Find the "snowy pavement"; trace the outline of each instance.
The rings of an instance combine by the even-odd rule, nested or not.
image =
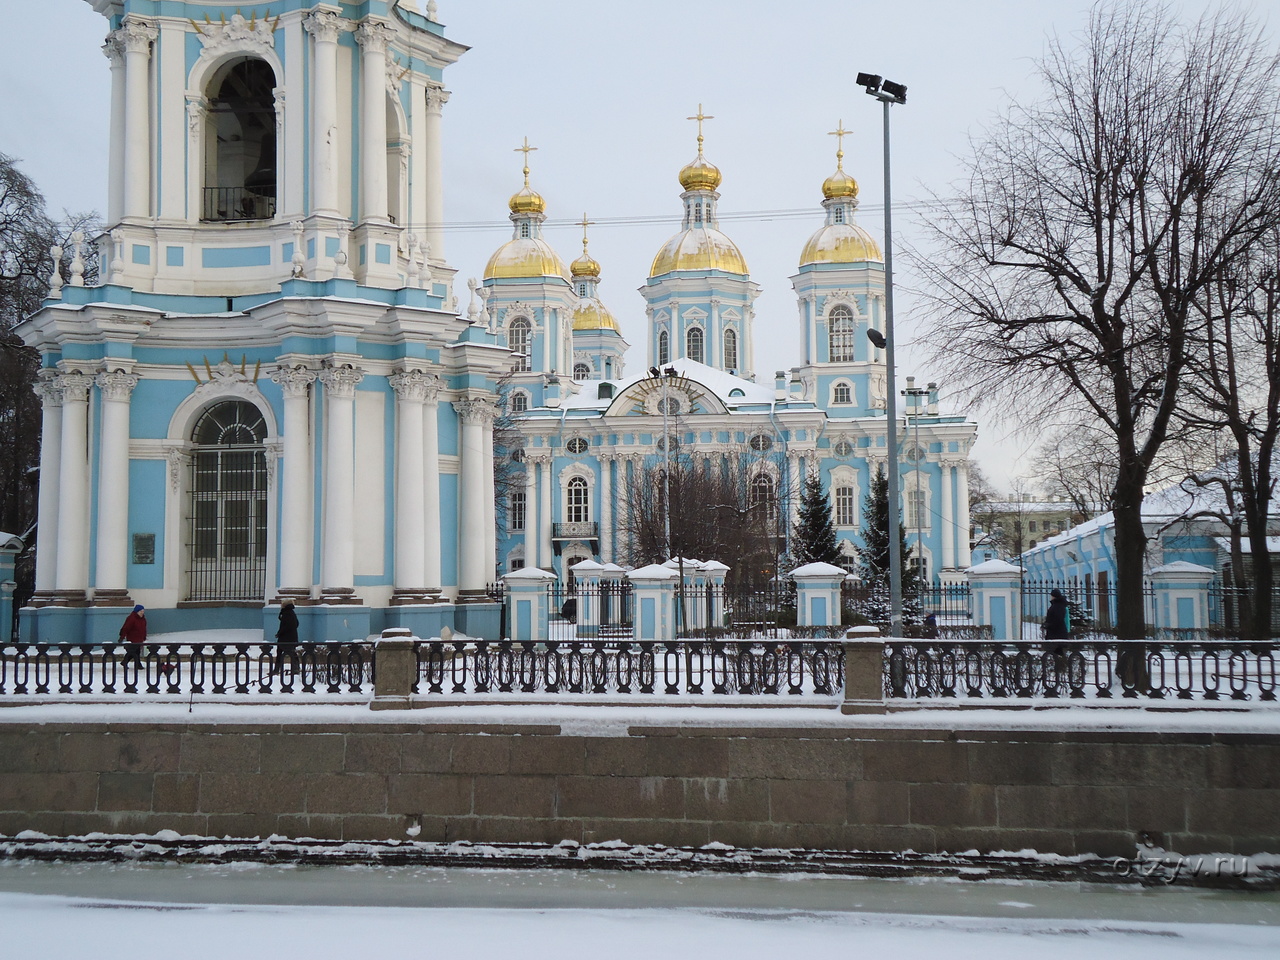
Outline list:
[[[887,956],[987,960],[1115,957],[1272,958],[1280,954],[1280,894],[1024,882],[904,881],[803,877],[623,875],[570,871],[504,871],[363,867],[286,868],[254,865],[191,867],[43,864],[0,862],[0,923],[6,960],[59,960],[92,956],[101,960],[167,958],[207,960],[302,957],[317,960],[387,955],[545,960],[607,956],[612,960],[654,960],[655,956],[773,960],[787,956]]]

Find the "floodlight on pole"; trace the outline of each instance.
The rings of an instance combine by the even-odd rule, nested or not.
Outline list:
[[[885,319],[882,344],[872,337],[872,342],[885,350],[887,386],[886,390],[888,518],[890,598],[890,633],[894,636],[902,636],[902,587],[900,513],[900,492],[894,349],[890,137],[890,105],[906,103],[906,87],[875,74],[859,73],[855,82],[884,105],[883,118]]]

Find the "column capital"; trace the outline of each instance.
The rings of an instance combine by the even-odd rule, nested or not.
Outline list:
[[[492,424],[497,414],[497,409],[491,401],[483,399],[466,400],[454,401],[452,405],[464,424],[473,425],[481,425]]]
[[[62,390],[57,381],[56,375],[50,375],[46,372],[42,372],[39,379],[33,385],[33,390],[40,399],[44,407],[61,407],[63,400]]]
[[[443,105],[448,102],[451,92],[445,89],[443,86],[435,84],[428,84],[425,91],[427,109],[431,113],[438,115],[442,112]]]
[[[323,370],[319,373],[318,378],[325,387],[327,395],[336,399],[353,399],[356,385],[363,379],[364,374],[363,370],[351,363],[329,361]]]
[[[303,28],[314,37],[317,42],[336,43],[340,33],[355,30],[354,24],[332,11],[316,10],[309,14],[303,21]]]
[[[113,67],[122,65],[125,51],[123,40],[118,30],[108,35],[101,48],[103,53],[108,59]]]
[[[372,19],[366,19],[355,28],[355,38],[357,43],[364,48],[366,55],[381,55],[386,49],[389,42],[395,38],[395,33],[384,21]]]
[[[109,401],[128,401],[133,390],[141,378],[137,375],[119,370],[105,370],[97,374],[95,382],[102,394],[103,399]]]
[[[158,28],[149,22],[130,16],[125,19],[120,28],[110,36],[118,39],[125,53],[149,53],[151,44],[158,38]]]
[[[61,391],[64,402],[87,402],[89,389],[94,383],[94,376],[78,372],[65,372],[59,374],[55,381],[56,389]]]
[[[390,377],[388,381],[397,395],[398,399],[419,402],[436,401],[440,387],[440,380],[430,373],[414,370],[403,370]]]
[[[306,398],[309,386],[317,379],[317,372],[301,364],[290,366],[280,366],[270,374],[270,379],[281,387],[285,399]]]

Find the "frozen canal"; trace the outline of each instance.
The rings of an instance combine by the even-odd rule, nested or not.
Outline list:
[[[550,960],[581,957],[635,960],[675,957],[759,960],[798,956],[868,956],[1053,960],[1070,957],[1267,957],[1280,957],[1280,894],[1189,889],[1023,882],[710,875],[407,867],[160,866],[0,862],[0,955],[9,960],[184,958],[190,960],[378,957]]]

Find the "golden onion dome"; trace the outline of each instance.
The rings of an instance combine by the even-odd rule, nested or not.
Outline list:
[[[696,158],[679,171],[679,182],[686,191],[715,191],[722,181],[722,175],[718,168],[704,157],[700,149]]]
[[[525,185],[517,193],[513,194],[509,201],[509,208],[513,214],[544,214],[546,206],[544,199],[540,194],[533,190],[526,179]]]
[[[499,248],[489,259],[484,272],[484,279],[555,277],[569,278],[569,273],[564,263],[548,243],[540,238],[518,238],[509,241]]]
[[[744,257],[734,242],[721,232],[705,225],[687,229],[677,234],[667,241],[654,258],[649,276],[655,277],[674,271],[698,271],[715,270],[744,275],[749,273]]]
[[[621,334],[620,326],[609,310],[598,300],[594,298],[581,298],[574,309],[572,319],[573,331],[591,331],[606,330]]]
[[[842,166],[838,166],[838,170],[824,181],[822,187],[823,194],[825,199],[854,199],[858,196],[859,188],[855,179],[843,170]]]
[[[584,252],[584,254],[573,262],[570,266],[571,275],[575,278],[587,277],[598,278],[601,272],[601,267],[599,263],[588,254]]]
[[[854,224],[826,224],[812,235],[803,249],[800,259],[800,266],[821,263],[850,263],[866,261],[882,261],[883,257],[877,242],[867,231]]]

